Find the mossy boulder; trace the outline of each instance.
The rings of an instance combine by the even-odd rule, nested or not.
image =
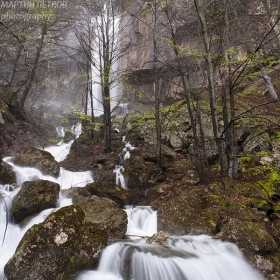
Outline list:
[[[117,203],[120,207],[125,207],[128,196],[128,191],[123,188],[120,186],[112,182],[96,181],[85,186],[84,189],[93,195],[100,197],[103,197],[108,198],[112,200]]]
[[[269,199],[267,199],[267,196],[262,188],[262,187],[255,183],[246,183],[239,186],[234,186],[234,193],[242,196],[244,202],[243,206],[245,206],[249,208],[258,208],[256,209],[267,211],[272,208],[272,204],[271,204]]]
[[[66,190],[62,190],[64,195],[69,198],[72,198],[72,201],[74,205],[78,205],[84,203],[94,201],[94,197],[93,196],[89,191],[82,187],[71,187],[71,188]]]
[[[144,145],[143,146],[139,151],[145,161],[156,162],[157,160],[157,145],[153,143],[148,143]],[[176,152],[174,152],[174,150],[164,145],[161,145],[161,151],[162,161],[163,163],[167,163],[173,160],[176,156]]]
[[[91,202],[95,200],[95,196],[106,198],[110,199],[116,203],[122,208],[126,205],[136,205],[140,203],[144,199],[144,195],[138,190],[127,190],[116,184],[112,182],[102,181],[97,181],[87,185],[84,187],[73,187],[70,189],[63,192],[67,197],[72,198],[73,204],[78,205],[83,204],[81,203]]]
[[[99,157],[94,158],[91,163],[92,166],[96,165],[101,164],[105,166],[111,167],[112,168],[119,163],[119,157],[117,153],[113,152],[112,153],[99,155]]]
[[[277,244],[272,236],[268,231],[264,221],[260,215],[256,211],[250,210],[246,210],[246,212],[243,211],[237,212],[231,217],[230,217],[223,222],[219,236],[223,239],[237,244],[240,249],[250,258],[255,254],[264,255],[269,254],[275,252],[277,248]]]
[[[138,174],[134,172],[126,171],[122,172],[122,173],[124,177],[125,183],[127,188],[132,189],[137,189],[141,187],[141,182]]]
[[[127,215],[125,211],[119,208],[117,204],[111,200],[107,198],[94,198],[94,202],[89,202],[79,205],[83,210],[85,214],[85,221],[93,224],[99,228],[103,229],[107,233],[109,240],[115,240],[122,239],[126,233],[128,220],[127,219]]]
[[[169,199],[158,208],[158,225],[159,229],[170,234],[178,234],[182,235],[187,234],[208,234],[212,235],[217,233],[217,225],[220,218],[219,212],[225,207],[223,196],[218,186],[213,186],[211,187],[202,188],[194,187],[190,187],[178,196],[172,199]]]
[[[101,164],[99,164],[98,167],[94,166],[93,165],[94,179],[97,181],[104,181],[114,183],[116,180],[116,176],[114,172],[113,174],[113,166],[112,168],[107,170],[103,168]]]
[[[16,175],[16,173],[14,172],[12,167],[7,163],[1,160],[0,163],[0,184],[12,184],[17,182]]]
[[[48,218],[42,223],[32,226],[26,233],[19,244],[15,253],[5,266],[4,272],[7,278],[11,280],[15,279],[28,280],[32,279],[41,280],[57,279],[64,280],[74,279],[75,274],[82,269],[91,269],[96,265],[102,250],[106,246],[107,242],[104,232],[96,227],[91,223],[85,222],[84,218],[85,216],[83,210],[78,206],[68,206],[62,208],[48,216]]]
[[[145,163],[144,159],[140,156],[139,155],[139,151],[135,149],[131,151],[131,157],[123,161],[123,165],[125,169],[126,172],[132,172],[138,175],[142,185],[146,186],[148,183],[150,175],[151,170],[150,166],[146,163]]]
[[[54,158],[51,153],[32,147],[27,147],[29,148],[24,148],[19,155],[15,157],[14,162],[16,165],[23,166],[33,167],[39,169],[43,174],[52,176],[57,178],[59,176],[60,168],[58,163]]]
[[[41,211],[49,208],[53,208],[57,207],[59,196],[60,187],[59,184],[50,181],[44,180],[39,180],[35,181],[30,181],[24,182],[22,187],[19,192],[14,199],[13,203],[13,207],[12,209],[13,215],[17,222],[20,222],[27,217]]]

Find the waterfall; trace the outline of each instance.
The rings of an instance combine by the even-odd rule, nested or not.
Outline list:
[[[167,240],[167,245],[152,245],[148,243],[150,235],[157,231],[156,224],[156,212],[149,207],[144,207],[127,207],[128,218],[129,222],[127,231],[127,235],[134,235],[133,239],[129,239],[118,242],[109,246],[103,250],[99,266],[97,271],[83,271],[77,276],[76,280],[89,280],[93,279],[114,280],[209,280],[261,280],[262,278],[257,271],[250,266],[243,257],[237,246],[231,243],[213,239],[207,235],[193,236],[170,236]],[[141,234],[142,238],[134,239]]]
[[[125,171],[124,167],[121,165],[116,165],[113,171],[116,175],[116,184],[117,184],[121,186],[125,189],[127,189],[123,174],[121,173]],[[125,136],[123,139],[123,142],[125,142],[125,147],[123,150],[121,154],[119,154],[119,158],[121,163],[126,159],[129,159],[130,157],[130,150],[136,149],[130,144],[131,143],[125,141]]]
[[[7,163],[12,166],[17,176],[17,184],[19,187],[13,190],[13,186],[7,185],[0,185],[0,242],[4,241],[3,245],[0,249],[0,279],[4,279],[4,266],[14,253],[19,242],[27,230],[33,225],[44,221],[49,214],[56,209],[48,209],[43,211],[30,220],[24,227],[19,227],[21,226],[13,222],[11,207],[12,209],[12,200],[20,190],[20,188],[25,181],[34,181],[40,179],[48,180],[60,184],[61,189],[67,189],[73,186],[84,186],[88,183],[93,182],[93,177],[91,171],[81,172],[71,172],[61,168],[60,173],[58,178],[44,175],[41,171],[35,168],[27,167],[21,167],[14,164],[12,156],[2,159]],[[56,160],[60,161],[64,160],[69,152],[73,140],[69,143],[59,143],[58,145],[46,148],[46,150],[53,154]],[[60,202],[59,200],[60,207],[66,206],[72,204],[72,199],[66,198],[60,192]],[[72,127],[72,131],[75,133],[77,138],[81,132],[81,125],[79,124]],[[6,228],[6,218],[8,218],[8,224]],[[5,235],[5,228],[7,230]]]
[[[110,85],[110,98],[111,108],[115,107],[121,100],[121,86],[118,73],[119,69],[118,60],[119,53],[121,50],[119,44],[119,33],[120,17],[115,10],[112,3],[109,2],[105,4],[100,4],[100,11],[101,15],[92,17],[91,22],[93,37],[93,41],[91,42],[92,52],[91,72],[93,101],[94,113],[95,116],[99,116],[104,113],[102,101],[103,101],[102,90],[102,76],[107,66],[104,64],[111,64],[110,79],[109,83]],[[88,99],[88,111],[90,112],[91,95]],[[106,44],[108,43],[109,49],[103,49]],[[103,32],[108,29],[108,34]]]

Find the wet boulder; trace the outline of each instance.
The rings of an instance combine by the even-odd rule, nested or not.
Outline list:
[[[0,161],[0,184],[13,184],[17,182],[16,178],[16,174],[13,170],[13,169],[10,165],[3,161]]]
[[[33,225],[26,233],[19,244],[15,253],[5,266],[4,272],[8,280],[16,279],[27,280],[33,279],[40,280],[66,280],[73,279],[77,272],[84,269],[92,269],[96,264],[100,256],[102,249],[107,245],[107,241],[104,232],[96,227],[91,223],[86,222],[84,219],[85,216],[83,210],[78,206],[68,206],[62,208],[48,216],[46,220],[42,223]]]
[[[60,168],[58,163],[50,153],[46,151],[31,147],[30,147],[23,149],[20,154],[16,157],[15,158],[14,162],[16,165],[23,166],[33,167],[39,169],[43,174],[52,176],[57,178],[59,176]]]
[[[97,168],[95,164],[93,167],[94,177],[96,181],[104,181],[114,183],[116,180],[116,176],[114,172],[113,171],[113,166],[112,168],[107,170],[103,168],[101,164],[99,164]]]
[[[219,212],[224,206],[224,200],[221,194],[219,186],[206,188],[190,187],[186,190],[182,192],[179,196],[165,200],[165,202],[158,206],[158,229],[170,234],[182,235],[189,234],[207,234],[212,235],[217,233],[217,225],[220,218]]]
[[[50,181],[44,180],[38,180],[36,181],[30,181],[24,182],[22,188],[16,196],[13,202],[13,207],[12,209],[14,218],[19,222],[20,222],[27,217],[41,211],[49,208],[53,208],[57,207],[59,196],[60,187],[59,184]]]
[[[169,236],[165,233],[161,231],[157,233],[156,233],[149,239],[149,243],[153,245],[168,245],[168,243],[166,241]]]
[[[89,202],[79,205],[83,210],[85,214],[85,221],[93,224],[97,227],[103,230],[107,233],[109,240],[115,240],[122,239],[126,233],[128,220],[127,219],[127,215],[125,211],[119,208],[117,204],[111,200],[106,198],[95,198],[93,202]]]

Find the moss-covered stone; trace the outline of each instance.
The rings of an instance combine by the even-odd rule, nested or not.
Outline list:
[[[225,206],[224,200],[219,187],[211,187],[205,188],[189,187],[186,191],[182,192],[179,196],[169,200],[158,207],[158,223],[159,229],[169,233],[170,234],[209,234],[214,235],[217,231],[217,225],[221,215],[219,213]]]
[[[274,239],[267,230],[267,229],[263,221],[256,212],[252,211],[240,211],[240,212],[229,218],[224,222],[219,235],[222,239],[232,242],[236,244],[245,252],[247,256],[251,258],[254,254],[258,254],[262,255],[274,252],[277,248],[277,245]]]
[[[80,206],[83,210],[85,214],[85,221],[93,224],[99,228],[104,230],[107,234],[110,240],[115,240],[122,239],[126,233],[127,227],[127,215],[125,211],[119,208],[117,204],[111,200],[107,198],[95,198],[94,201],[81,204]]]
[[[60,168],[57,162],[52,155],[52,154],[46,151],[42,150],[32,147],[27,147],[29,148],[24,148],[21,152],[17,157],[15,157],[14,163],[20,166],[26,166],[33,167],[37,168],[41,170],[43,174],[48,175],[50,175],[54,177],[58,177],[59,176]]]
[[[44,222],[33,226],[27,231],[20,243],[13,257],[8,262],[5,267],[5,274],[8,279],[20,279],[24,280],[35,279],[39,280],[60,279],[66,280],[73,279],[75,275],[79,270],[92,268],[96,263],[101,253],[102,248],[108,243],[103,231],[94,226],[93,224],[84,221],[84,211],[79,206],[68,206],[62,208],[57,211],[52,213]]]
[[[17,182],[16,178],[16,174],[13,170],[13,169],[10,165],[5,162],[0,158],[0,184],[12,184]]]
[[[16,196],[13,201],[13,205],[12,209],[13,215],[17,222],[21,223],[20,222],[27,217],[34,214],[49,208],[53,208],[57,207],[59,196],[60,187],[59,184],[50,181],[44,180],[39,180],[35,181],[28,181],[24,182],[22,187],[19,192]]]

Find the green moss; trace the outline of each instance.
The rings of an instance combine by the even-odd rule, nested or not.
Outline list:
[[[262,181],[258,181],[256,184],[260,186],[262,189],[265,195],[269,198],[271,198],[274,192],[274,189],[273,182],[269,181],[260,180]]]
[[[275,268],[277,272],[280,272],[280,256],[278,253],[277,255],[273,257],[274,265],[275,263]]]
[[[250,156],[243,156],[245,157],[240,157],[239,160],[243,163],[248,163],[252,162],[252,157]]]
[[[276,205],[275,210],[277,213],[280,213],[280,203],[279,201]]]
[[[261,152],[256,152],[255,155],[261,156],[268,155],[268,152],[266,151],[259,151]]]
[[[215,221],[211,220],[209,222],[211,226],[216,228],[217,225]]]

